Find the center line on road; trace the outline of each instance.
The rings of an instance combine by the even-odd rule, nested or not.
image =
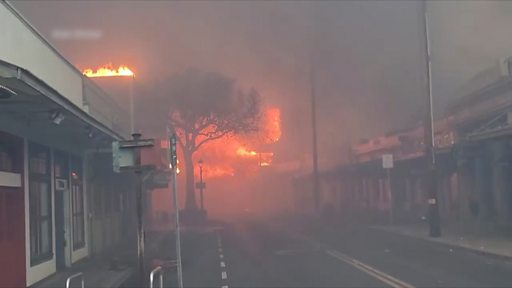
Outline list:
[[[218,246],[219,258],[221,259],[220,263],[220,267],[223,268],[224,271],[221,271],[221,277],[224,283],[227,282],[227,272],[224,270],[226,270],[226,265],[225,261],[221,260],[224,258],[222,246],[221,235],[217,233],[217,240]],[[228,285],[222,285],[221,288],[228,288]]]
[[[393,277],[385,273],[370,266],[339,252],[335,250],[327,250],[326,253],[331,256],[352,266],[363,272],[364,272],[377,279],[385,283],[394,288],[415,288],[411,285]]]
[[[394,288],[415,288],[414,286],[398,279],[381,271],[340,252],[333,249],[327,245],[324,244],[307,237],[301,235],[297,235],[299,238],[308,243],[316,248],[324,250],[328,255],[348,264],[365,273],[385,283]]]

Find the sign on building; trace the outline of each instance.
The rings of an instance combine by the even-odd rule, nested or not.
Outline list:
[[[390,169],[394,167],[393,156],[392,154],[386,154],[382,155],[382,164],[384,169]]]
[[[150,147],[154,146],[154,139],[133,139],[135,140],[117,141],[112,142],[112,146],[113,168],[114,172],[119,173],[125,168],[134,168],[136,163],[135,164],[136,148]]]

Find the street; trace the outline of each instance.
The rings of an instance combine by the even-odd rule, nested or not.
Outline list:
[[[335,230],[331,228],[317,226],[303,225],[267,223],[255,220],[240,220],[236,222],[227,223],[221,228],[191,237],[184,247],[184,287],[191,287],[441,287],[508,287],[512,281],[512,264],[510,260],[477,254],[470,251],[393,234],[368,228],[352,228],[346,227]],[[176,287],[175,273],[164,275],[166,287]]]

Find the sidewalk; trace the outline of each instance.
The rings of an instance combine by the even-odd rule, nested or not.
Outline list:
[[[474,229],[464,228],[454,225],[445,225],[442,229],[442,236],[437,238],[428,237],[428,226],[425,224],[393,226],[373,226],[370,228],[425,240],[462,248],[481,253],[501,257],[512,258],[512,238],[511,231],[502,229],[482,229],[474,226]]]
[[[51,288],[55,287],[60,288],[66,287],[66,281],[68,277],[79,272],[84,273],[85,287],[106,288],[119,288],[133,273],[133,269],[126,267],[121,267],[118,269],[111,269],[108,263],[99,261],[90,260],[82,263],[76,264],[72,267],[63,271],[60,271],[53,275],[31,286],[31,288]],[[80,287],[80,279],[75,279],[70,287]]]

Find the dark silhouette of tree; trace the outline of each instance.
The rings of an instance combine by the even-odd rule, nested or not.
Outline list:
[[[186,196],[185,209],[190,210],[197,210],[194,187],[194,165],[193,156],[205,143],[231,135],[237,134],[257,132],[260,114],[260,97],[256,90],[244,91],[237,88],[234,80],[216,72],[206,72],[198,70],[188,70],[173,77],[166,82],[162,98],[157,100],[157,106],[168,108],[167,120],[169,128],[177,133],[179,146],[183,150],[186,178]]]

